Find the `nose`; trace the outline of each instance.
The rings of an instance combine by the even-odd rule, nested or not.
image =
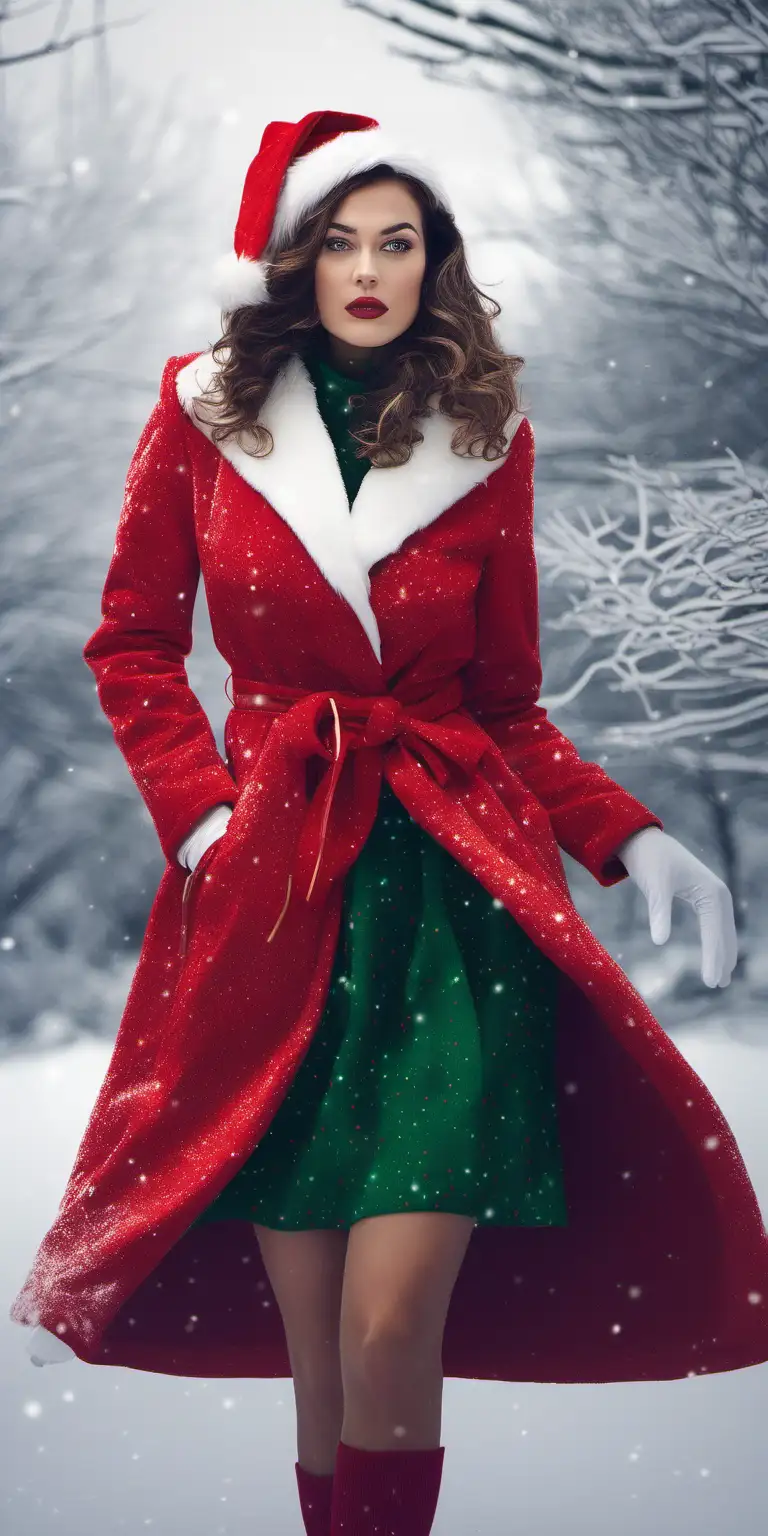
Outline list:
[[[365,285],[375,284],[378,280],[378,275],[375,257],[372,252],[361,251],[355,264],[354,281],[361,281]]]

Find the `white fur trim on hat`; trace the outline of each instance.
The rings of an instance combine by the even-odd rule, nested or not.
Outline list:
[[[431,165],[399,144],[378,127],[341,133],[290,163],[279,197],[271,234],[261,261],[230,253],[216,262],[213,281],[214,295],[225,312],[246,305],[258,305],[269,300],[266,275],[270,260],[289,243],[302,222],[325,195],[350,176],[380,164],[392,165],[393,170],[412,174],[428,185],[449,212],[453,212],[448,195]]]
[[[322,197],[347,177],[382,163],[391,164],[393,169],[409,173],[422,180],[432,189],[450,213],[452,208],[447,194],[433,168],[417,155],[399,145],[379,127],[367,129],[344,132],[293,161],[288,170],[279,198],[271,236],[266,250],[273,254],[290,241],[300,224]]]
[[[266,264],[238,255],[233,251],[217,259],[213,272],[213,294],[223,311],[228,312],[242,306],[260,304],[269,298],[266,282]]]

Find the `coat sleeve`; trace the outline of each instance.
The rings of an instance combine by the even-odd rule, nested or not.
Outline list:
[[[174,386],[179,359],[171,358],[164,368],[159,398],[142,432],[128,470],[116,541],[103,592],[101,623],[85,646],[84,657],[95,676],[100,703],[151,815],[167,858],[171,861],[196,822],[214,805],[236,802],[237,788],[219,753],[209,721],[188,682],[185,663],[192,646],[192,614],[200,573],[193,514],[193,485],[182,412]]]
[[[526,417],[517,429],[507,462],[501,469],[499,517],[493,546],[486,559],[478,592],[475,655],[463,671],[466,706],[502,750],[505,759],[546,809],[558,844],[593,875],[602,886],[612,886],[628,873],[613,851],[633,832],[650,825],[662,827],[661,820],[593,762],[582,760],[572,742],[555,727],[538,701],[542,678],[539,643],[538,575],[534,549],[534,438]]]

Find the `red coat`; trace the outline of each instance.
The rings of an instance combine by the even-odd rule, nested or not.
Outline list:
[[[507,455],[492,463],[451,453],[452,422],[435,413],[407,465],[368,470],[350,514],[335,456],[304,367],[295,357],[274,385],[261,417],[274,434],[273,452],[256,459],[230,441],[217,448],[196,419],[192,402],[213,365],[209,354],[170,361],[131,466],[100,625],[85,649],[105,708],[168,856],[114,1050],[60,1206],[10,1315],[59,1334],[82,1360],[192,1376],[289,1376],[285,1335],[250,1222],[189,1226],[249,1156],[288,1090],[322,1012],[338,933],[343,879],[373,825],[382,773],[415,819],[499,900],[560,969],[558,1097],[569,1219],[567,1227],[477,1227],[451,1300],[442,1356],[446,1376],[564,1382],[673,1378],[746,1366],[768,1359],[768,1242],[754,1192],[730,1128],[711,1095],[573,907],[557,844],[609,887],[626,873],[611,852],[631,831],[659,820],[593,763],[583,762],[537,703],[541,679],[533,524],[533,437],[526,417],[513,418]],[[232,671],[239,707],[227,717],[225,765],[184,672],[200,566],[217,645]],[[223,800],[236,807],[224,837],[207,852],[186,896],[187,953],[180,955],[185,875],[174,854],[201,814]]]

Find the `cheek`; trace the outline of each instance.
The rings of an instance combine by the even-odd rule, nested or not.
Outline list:
[[[421,294],[421,287],[424,275],[424,267],[420,267],[401,272],[399,282],[396,286],[397,301],[402,309],[416,310],[419,306]]]
[[[338,285],[338,278],[334,279],[333,269],[321,259],[316,263],[315,272],[315,291],[316,299],[321,302],[334,292]]]

